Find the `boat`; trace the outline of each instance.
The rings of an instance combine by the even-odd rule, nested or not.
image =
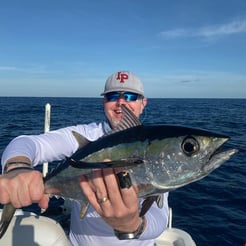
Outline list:
[[[26,212],[21,209],[17,209],[13,218],[10,223],[8,228],[6,232],[0,240],[0,245],[6,245],[17,246],[21,245],[32,246],[69,246],[68,238],[65,232],[59,223],[53,219],[49,218],[45,216],[40,216],[32,212]],[[2,209],[0,215],[0,217],[2,213]]]
[[[0,245],[8,245],[17,246],[21,245],[32,246],[69,246],[68,234],[56,220],[48,217],[36,214],[32,212],[26,212],[21,209],[17,209],[13,218],[6,232],[0,241]],[[183,230],[176,228],[172,228],[172,210],[170,207],[169,212],[169,222],[168,227],[155,241],[155,246],[196,246],[196,245],[192,238],[188,233]],[[0,217],[3,211],[0,210]]]
[[[172,225],[172,210],[173,209],[169,208],[169,214],[168,227],[159,237],[155,239],[155,246],[196,246],[196,244],[190,235],[185,231],[177,228],[173,228]]]

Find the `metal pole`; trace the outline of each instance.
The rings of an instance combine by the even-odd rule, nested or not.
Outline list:
[[[169,208],[169,221],[168,226],[169,224],[169,229],[173,228],[172,227],[172,208]]]
[[[44,130],[45,133],[50,131],[50,117],[51,105],[48,103],[46,103],[45,108],[45,115]],[[43,177],[45,177],[48,172],[48,162],[44,162],[46,163],[43,163]]]

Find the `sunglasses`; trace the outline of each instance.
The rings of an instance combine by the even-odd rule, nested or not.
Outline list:
[[[107,102],[114,102],[118,100],[119,100],[119,99],[122,95],[123,97],[126,102],[135,101],[138,99],[143,98],[141,95],[135,93],[129,92],[112,92],[105,94],[105,99],[106,97]]]

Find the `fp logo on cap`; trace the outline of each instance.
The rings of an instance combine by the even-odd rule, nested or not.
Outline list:
[[[120,83],[124,83],[125,81],[124,80],[128,79],[128,74],[123,73],[119,72],[117,74],[117,78],[115,79],[120,80]]]

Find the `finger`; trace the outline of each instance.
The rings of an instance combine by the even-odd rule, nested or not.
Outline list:
[[[92,174],[92,179],[91,181],[94,187],[96,195],[98,199],[99,200],[103,199],[103,198],[108,196],[107,191],[104,180],[101,168],[100,170],[94,170]]]
[[[3,176],[5,175],[1,175],[0,180],[0,203],[2,204],[6,204],[10,202],[10,199],[9,194],[7,190],[8,190],[8,185],[6,183],[7,179]]]
[[[30,171],[28,172],[19,174],[19,178],[18,183],[22,185],[18,185],[17,194],[20,203],[22,207],[25,206],[31,205],[32,203],[37,202],[40,200],[44,193],[44,189],[42,176],[40,172],[36,171]]]
[[[103,173],[105,185],[108,195],[110,201],[115,207],[115,205],[119,206],[122,204],[121,191],[120,193],[118,182],[113,169],[109,168],[105,169],[103,169]]]
[[[37,202],[43,197],[44,193],[44,185],[42,175],[40,172],[33,171],[32,174],[32,176],[30,176],[30,182],[28,187],[29,189],[30,199],[31,197],[32,202]]]
[[[99,170],[94,171],[92,177],[93,177],[91,181],[93,183],[93,187],[94,187],[98,205],[100,206],[99,211],[98,211],[101,215],[102,216],[107,217],[112,215],[111,203],[110,202],[109,192],[106,186],[105,182],[105,178],[102,170],[101,169]]]
[[[124,203],[127,207],[132,207],[133,205],[131,204],[137,204],[136,202],[138,199],[136,192],[133,186],[132,185],[130,174],[126,171],[121,171],[116,174],[118,181],[122,198],[122,199]]]
[[[22,207],[21,200],[19,198],[20,197],[19,193],[21,188],[22,190],[22,185],[20,185],[24,182],[20,182],[19,178],[17,177],[15,178],[7,178],[6,180],[5,187],[5,191],[8,195],[9,201],[15,208],[19,208]]]
[[[98,214],[102,215],[103,212],[99,203],[98,200],[97,196],[96,196],[94,184],[92,184],[92,182],[88,180],[85,176],[81,176],[80,181],[80,186],[83,192],[83,193],[89,202],[94,208],[97,212]]]
[[[136,210],[138,207],[138,198],[135,190],[132,185],[129,189],[121,189],[121,191],[122,199],[126,207],[130,208],[132,210]]]
[[[129,189],[132,185],[131,179],[129,173],[126,171],[122,171],[124,172],[120,172],[116,174],[117,178],[118,178],[119,186],[122,189]]]
[[[17,191],[17,195],[18,201],[20,205],[18,206],[23,207],[33,204],[32,203],[32,201],[30,197],[29,190],[27,185],[23,184],[23,186]]]
[[[41,209],[46,210],[48,208],[49,200],[49,196],[50,195],[46,194],[45,195],[44,194],[40,200],[39,200],[38,204]]]
[[[0,188],[0,204],[6,204],[10,202],[10,200],[8,192],[4,191],[6,190],[2,188]],[[0,185],[1,187],[1,183]]]

